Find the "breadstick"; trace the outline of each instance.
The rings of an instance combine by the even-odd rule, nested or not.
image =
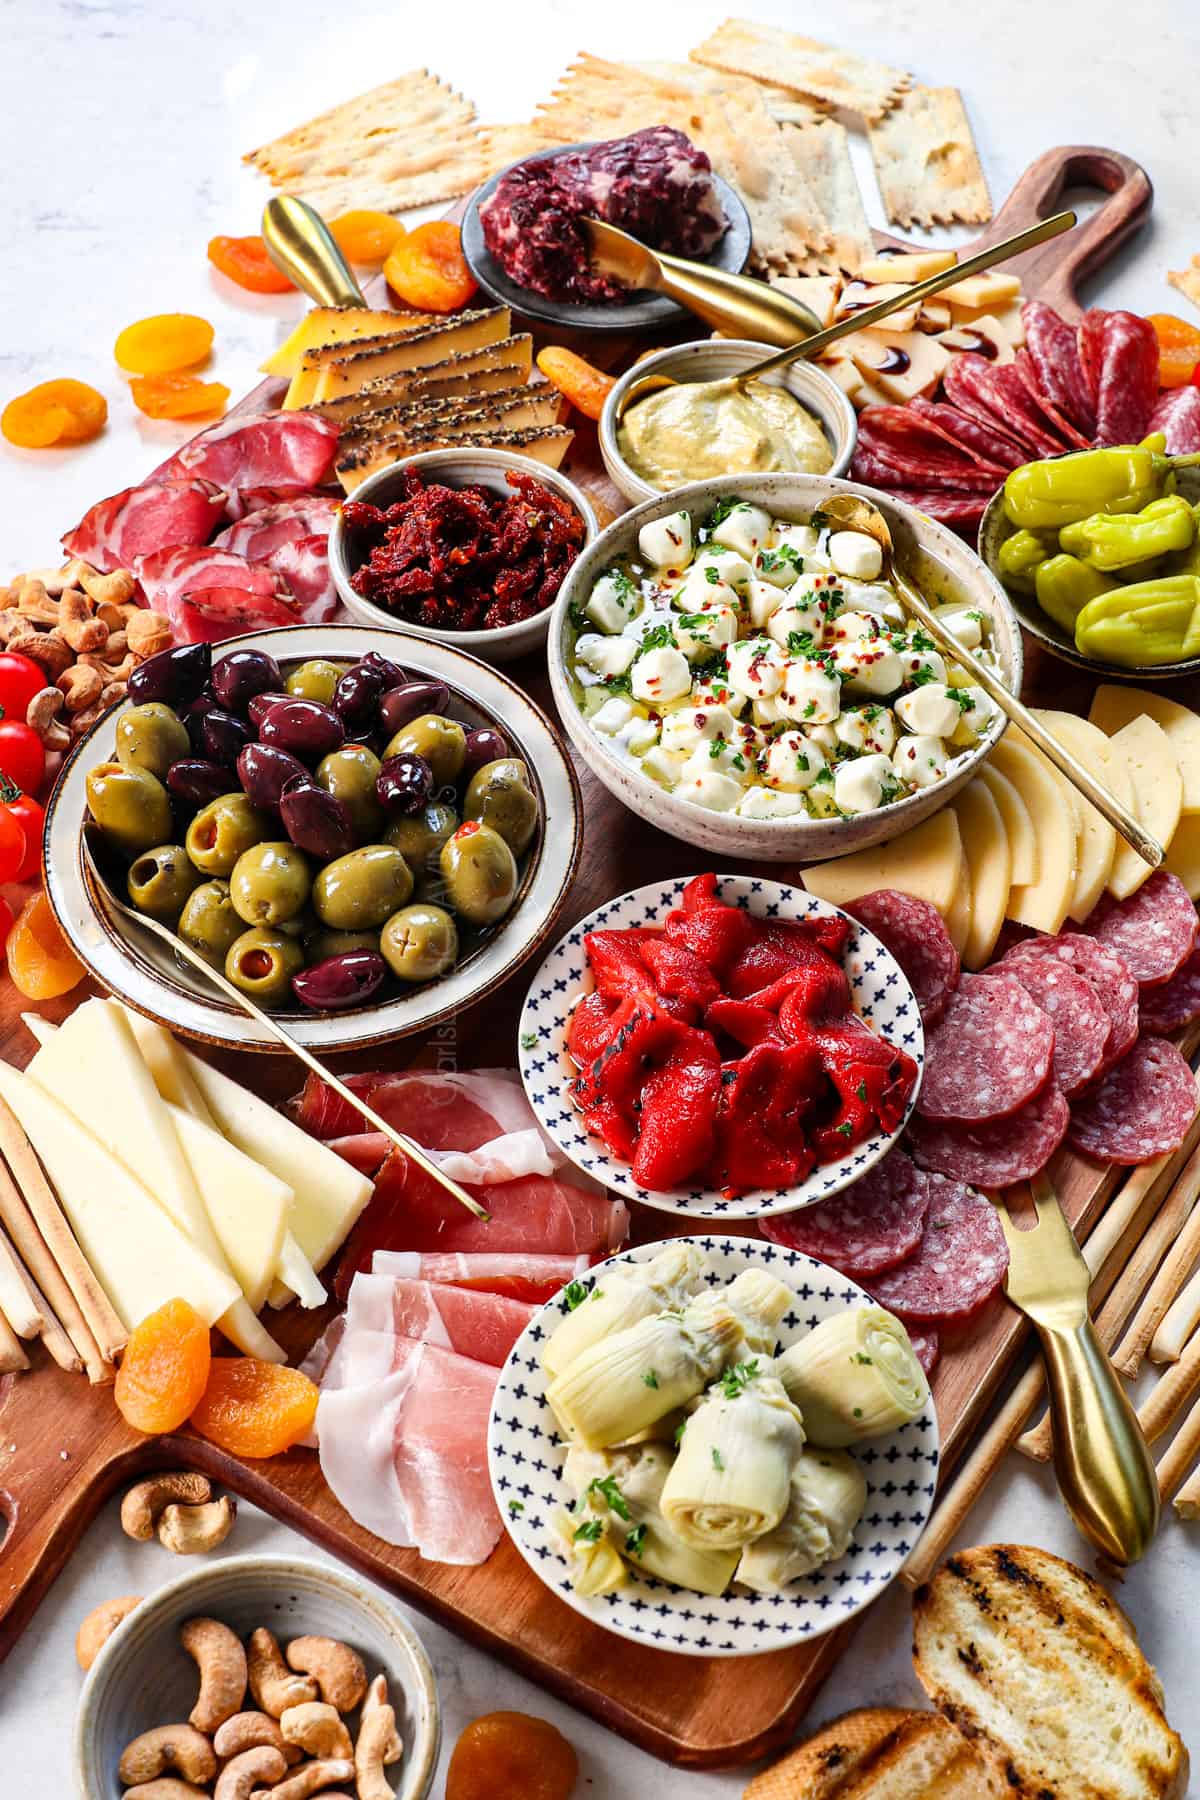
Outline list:
[[[1200,1153],[1199,1149],[1192,1156],[1178,1178],[1170,1199],[1181,1193],[1189,1210],[1176,1240],[1169,1250],[1132,1320],[1114,1365],[1120,1373],[1131,1379],[1135,1378],[1150,1345],[1184,1285],[1189,1271],[1200,1254],[1200,1212],[1195,1203],[1200,1193]]]
[[[16,1335],[24,1339],[32,1339],[40,1335],[46,1322],[32,1298],[22,1266],[8,1237],[0,1229],[0,1308]]]
[[[1138,1410],[1137,1418],[1148,1443],[1153,1443],[1167,1430],[1179,1412],[1200,1388],[1200,1333],[1186,1345],[1181,1358],[1163,1374]]]
[[[91,1351],[97,1372],[93,1373],[93,1364],[87,1360],[68,1335],[28,1271],[24,1271],[24,1278],[30,1298],[43,1320],[40,1336],[49,1354],[60,1367],[71,1372],[77,1372],[87,1366],[90,1381],[97,1382],[114,1378],[111,1365],[103,1364],[93,1346]]]
[[[1188,1412],[1158,1466],[1158,1478],[1161,1498],[1164,1504],[1172,1500],[1192,1465],[1200,1454],[1200,1403],[1196,1403]]]
[[[1200,1320],[1200,1269],[1191,1276],[1176,1296],[1156,1330],[1149,1349],[1150,1361],[1157,1363],[1169,1363],[1177,1360]]]
[[[1174,1506],[1179,1517],[1186,1520],[1193,1520],[1200,1517],[1200,1467],[1192,1473],[1175,1497]]]
[[[0,1310],[0,1376],[29,1369],[29,1360],[18,1338],[4,1313]]]

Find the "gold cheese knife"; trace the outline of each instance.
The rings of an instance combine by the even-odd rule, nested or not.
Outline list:
[[[311,205],[294,196],[275,196],[267,202],[262,215],[262,236],[269,255],[283,274],[319,305],[337,307],[368,305],[356,278],[320,214]]]

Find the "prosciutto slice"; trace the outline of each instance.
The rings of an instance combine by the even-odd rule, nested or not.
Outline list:
[[[347,1084],[391,1125],[416,1139],[428,1151],[473,1151],[503,1134],[524,1130],[537,1124],[516,1071],[493,1069],[457,1073],[414,1069],[400,1072],[371,1072],[347,1076]],[[358,1132],[360,1115],[314,1075],[288,1108],[301,1128],[324,1141]]]
[[[359,1273],[352,1286],[346,1315],[348,1332],[390,1332],[401,1337],[429,1343],[501,1368],[515,1343],[537,1311],[533,1305],[497,1294],[378,1274]]]
[[[236,523],[252,513],[266,508],[309,498],[311,493],[305,484],[293,483],[285,483],[270,486],[242,488],[226,495],[225,516],[229,521]]]
[[[179,642],[216,642],[245,631],[298,621],[282,578],[266,565],[255,565],[231,550],[201,545],[175,545],[138,558],[133,567],[149,606],[169,616]]]
[[[213,548],[229,549],[253,562],[268,562],[280,548],[290,543],[316,535],[327,536],[338,510],[335,502],[326,496],[311,495],[266,505],[243,516],[235,523],[229,525],[213,539]]]
[[[93,505],[78,524],[61,539],[66,551],[105,573],[132,567],[137,559],[171,546],[204,545],[222,513],[226,495],[212,481],[185,475],[177,479],[155,480],[127,489]]]
[[[317,415],[281,412],[224,418],[190,440],[158,471],[160,479],[200,477],[213,482],[228,492],[276,486],[313,488],[322,484],[332,467],[338,439],[337,429]]]
[[[296,614],[282,598],[252,594],[243,589],[218,587],[190,592],[179,597],[168,610],[173,622],[176,640],[181,643],[221,643],[233,636],[274,627],[296,624]]]
[[[412,1252],[377,1250],[372,1258],[372,1273],[505,1295],[532,1304],[544,1303],[589,1267],[588,1256],[558,1256],[511,1253]]]

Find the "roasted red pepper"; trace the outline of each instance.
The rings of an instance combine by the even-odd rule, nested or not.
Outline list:
[[[721,1185],[732,1191],[793,1186],[807,1175],[816,1160],[805,1142],[804,1122],[827,1087],[816,1046],[783,1046],[763,1042],[725,1071],[718,1128]]]
[[[890,1133],[899,1126],[916,1078],[917,1066],[908,1054],[875,1035],[863,1021],[852,1015],[835,1022],[814,1026],[786,1001],[780,1017],[784,1030],[801,1042],[814,1041],[823,1067],[837,1095],[839,1105],[832,1117],[812,1134],[818,1161],[834,1161],[880,1128]]]
[[[761,1043],[787,1043],[775,1011],[769,1009],[758,1000],[741,1000],[722,996],[710,1003],[706,1010],[704,1022],[710,1030],[722,1031],[737,1043],[749,1049]]]

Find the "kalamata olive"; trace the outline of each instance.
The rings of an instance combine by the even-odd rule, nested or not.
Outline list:
[[[283,676],[275,660],[264,652],[253,649],[239,649],[228,653],[213,664],[211,676],[212,691],[222,706],[236,713],[245,713],[251,700],[260,694],[282,690]]]
[[[173,647],[148,659],[130,672],[127,687],[128,699],[138,704],[154,701],[162,701],[177,708],[196,698],[207,685],[212,665],[212,647],[207,642]]]
[[[384,688],[389,688],[405,685],[411,679],[407,672],[399,665],[375,651],[370,651],[361,661],[362,665],[373,669],[383,677]]]
[[[350,732],[366,730],[374,725],[377,715],[378,701],[385,688],[385,679],[378,670],[364,663],[359,663],[346,671],[340,678],[334,691],[332,705]]]
[[[461,773],[462,778],[467,780],[481,767],[490,762],[508,758],[510,749],[502,734],[492,728],[482,727],[468,732],[465,741],[465,757]]]
[[[449,692],[444,682],[412,682],[385,692],[379,702],[378,715],[388,735],[392,735],[416,718],[426,713],[443,714],[449,705]]]
[[[376,779],[376,794],[385,811],[392,815],[405,815],[417,812],[431,797],[434,785],[433,771],[426,759],[418,755],[402,753],[384,761]]]
[[[209,712],[219,709],[215,700],[209,693],[203,693],[184,706],[176,709],[185,726],[194,754],[212,761],[204,740],[203,723]]]
[[[259,728],[260,740],[288,751],[305,761],[316,762],[341,747],[346,735],[342,721],[332,708],[313,700],[292,698],[273,706]]]
[[[166,783],[171,795],[192,807],[202,807],[231,790],[232,784],[229,770],[210,760],[198,758],[184,758],[173,763],[167,772]]]
[[[248,702],[246,710],[249,721],[256,730],[260,728],[265,718],[275,704],[288,700],[290,696],[281,687],[279,691],[267,691],[256,695]]]
[[[281,796],[286,785],[296,777],[307,778],[308,772],[304,765],[287,751],[268,744],[250,743],[243,748],[237,759],[237,775],[243,790],[253,806],[265,810],[278,810]]]
[[[356,847],[357,840],[349,810],[342,802],[319,785],[306,772],[288,784],[279,802],[280,816],[289,838],[296,847],[315,857],[329,861],[347,854]]]
[[[200,721],[200,735],[203,752],[210,760],[233,767],[236,763],[241,750],[253,741],[253,732],[247,722],[232,712],[215,706],[203,714]]]
[[[316,1011],[332,1011],[364,1003],[375,994],[386,978],[387,967],[381,955],[374,950],[360,949],[341,953],[300,971],[292,977],[292,991],[304,1006]]]

